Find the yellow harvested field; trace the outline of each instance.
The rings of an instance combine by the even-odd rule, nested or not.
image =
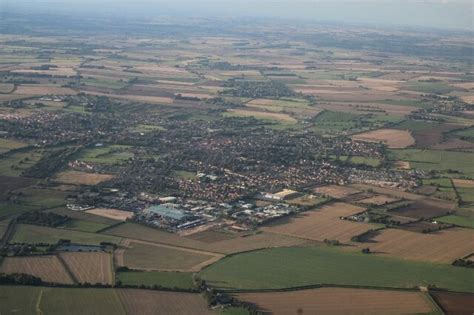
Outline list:
[[[451,86],[460,88],[465,89],[474,89],[474,82],[464,82],[462,83],[458,83],[450,84]]]
[[[345,203],[340,202],[326,205],[317,210],[303,212],[296,215],[277,220],[262,228],[262,230],[273,233],[277,233],[290,236],[319,241],[330,240],[338,240],[339,242],[346,243],[350,242],[352,237],[363,233],[375,227],[371,224],[348,221],[340,218],[362,212],[366,209]]]
[[[420,233],[397,229],[388,229],[382,230],[379,234],[371,239],[375,242],[356,244],[361,248],[369,247],[371,251],[383,255],[389,255],[407,259],[451,264],[455,260],[468,254],[474,252],[474,230],[470,229],[452,228],[432,233]]]
[[[125,221],[133,217],[134,213],[130,211],[125,211],[116,209],[104,208],[94,208],[96,209],[87,210],[84,212],[91,214],[116,220],[119,221]]]
[[[110,254],[103,252],[64,252],[59,254],[63,261],[79,283],[83,283],[87,282],[93,284],[97,283],[108,284],[113,284],[113,274],[112,259]]]
[[[8,257],[4,258],[0,268],[0,273],[22,273],[31,275],[40,278],[46,282],[66,284],[73,284],[73,281],[60,261],[56,256],[40,256],[36,257]]]
[[[74,76],[78,73],[72,68],[68,67],[59,67],[57,68],[52,68],[49,70],[41,70],[23,69],[11,71],[14,73],[27,74],[38,74],[45,75],[69,77],[70,76]]]
[[[65,171],[56,175],[54,179],[56,181],[64,184],[85,185],[96,185],[101,183],[112,179],[114,175],[105,174],[91,173],[75,171]]]
[[[13,94],[18,95],[48,95],[52,94],[57,95],[76,95],[77,92],[69,88],[65,88],[51,85],[19,85]]]
[[[409,131],[404,130],[390,129],[379,129],[351,136],[352,139],[357,141],[376,142],[382,142],[386,144],[390,148],[405,148],[415,144],[415,140]]]
[[[474,104],[474,95],[464,95],[460,97],[462,98],[461,99],[465,102],[470,104]]]
[[[168,97],[149,96],[139,95],[116,94],[110,94],[91,91],[86,92],[91,95],[102,96],[106,96],[111,98],[123,100],[138,101],[155,104],[172,104],[174,100],[172,98]]]
[[[10,83],[0,83],[0,94],[8,94],[14,91],[15,87],[15,85]]]
[[[358,314],[417,314],[434,312],[434,307],[425,293],[419,292],[413,292],[344,288],[321,288],[317,289],[285,292],[255,293],[244,293],[236,294],[235,297],[239,300],[252,303],[257,305],[259,310],[276,314],[329,314],[333,315]]]
[[[456,187],[469,188],[474,188],[474,180],[460,179],[453,179],[453,182]]]
[[[255,111],[251,110],[233,109],[229,109],[228,112],[238,116],[254,117],[258,119],[267,119],[286,122],[292,123],[296,123],[297,121],[296,119],[287,114],[270,112]]]
[[[183,314],[181,315],[194,315],[199,314],[206,315],[217,314],[208,309],[207,304],[204,299],[200,294],[193,293],[171,292],[146,290],[126,289],[119,289],[117,291],[127,314],[156,315]]]
[[[331,185],[327,186],[317,187],[313,189],[313,192],[336,198],[338,199],[347,197],[355,194],[360,193],[360,190],[350,187],[346,186]]]

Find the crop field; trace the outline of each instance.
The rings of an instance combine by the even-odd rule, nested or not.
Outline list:
[[[328,185],[330,186],[324,186],[313,189],[314,192],[317,193],[329,196],[333,198],[339,199],[347,197],[355,194],[360,193],[360,190],[346,186]]]
[[[434,150],[406,149],[402,150],[391,150],[390,155],[393,160],[401,160],[410,162],[410,167],[425,170],[434,170],[443,173],[450,174],[453,170],[465,175],[465,176],[474,178],[474,169],[472,166],[472,161],[474,157],[474,153]]]
[[[0,314],[36,314],[37,310],[37,302],[40,297],[42,293],[42,288],[38,287],[20,286],[6,286],[2,285],[0,288],[0,300],[2,301],[0,304]]]
[[[85,211],[86,213],[94,215],[112,219],[118,221],[124,221],[133,217],[133,212],[114,209],[97,208]]]
[[[18,177],[0,176],[0,197],[8,193],[8,192],[32,186],[36,183],[36,180],[27,178]]]
[[[364,199],[358,201],[358,203],[376,205],[382,205],[392,203],[400,200],[400,199],[388,196],[382,195],[378,195]]]
[[[198,271],[204,267],[222,258],[224,256],[195,250],[138,241],[124,240],[121,245],[126,249],[118,249],[116,253],[116,259],[119,265],[128,267],[133,269],[148,270],[173,271]]]
[[[93,252],[89,253],[83,252],[64,252],[59,254],[63,262],[67,265],[69,270],[71,271],[75,278],[80,283],[93,283],[113,284],[113,280],[112,259],[110,254],[101,252]]]
[[[408,131],[403,130],[391,129],[380,129],[371,131],[351,136],[353,140],[361,141],[374,142],[382,142],[386,144],[390,148],[405,148],[415,144],[415,140]]]
[[[376,193],[391,196],[402,199],[411,200],[418,200],[426,198],[424,197],[426,196],[419,195],[412,193],[406,192],[402,190],[395,188],[388,188],[369,185],[363,184],[353,184],[348,186],[348,187],[361,190],[362,191],[372,191]]]
[[[237,233],[228,232],[213,230],[208,230],[186,235],[186,237],[194,240],[206,243],[212,243],[225,240],[229,240],[238,237]]]
[[[96,185],[109,180],[113,178],[113,175],[104,174],[90,173],[74,171],[65,171],[56,175],[55,180],[60,183],[76,185]]]
[[[31,151],[29,152],[17,152],[8,156],[0,158],[0,175],[7,176],[20,176],[24,170],[33,165],[42,158],[42,152]]]
[[[447,315],[472,315],[472,311],[474,310],[474,295],[472,294],[453,293],[445,292],[435,292],[430,293],[434,299],[441,307],[446,314]]]
[[[87,213],[84,211],[76,211],[70,210],[65,207],[57,207],[59,208],[49,209],[51,210],[46,210],[46,212],[51,212],[60,215],[67,216],[72,219],[74,219],[80,221],[84,221],[102,224],[109,226],[115,224],[120,223],[120,221],[115,220],[105,217],[95,215]]]
[[[127,314],[139,314],[150,315],[161,314],[165,315],[172,314],[192,315],[199,314],[215,314],[209,310],[205,301],[199,294],[172,292],[165,292],[145,290],[122,289],[117,290]]]
[[[268,112],[262,111],[246,110],[236,109],[232,109],[225,113],[225,117],[253,117],[257,119],[269,120],[286,123],[292,124],[297,122],[297,120],[289,115],[288,114]]]
[[[445,216],[437,218],[436,219],[437,221],[449,224],[453,224],[457,225],[461,227],[465,227],[469,228],[474,229],[474,211],[469,211],[469,210],[465,212],[467,213],[462,213],[462,215],[458,214]]]
[[[57,229],[48,227],[22,224],[16,225],[16,230],[10,243],[26,243],[35,244],[39,243],[56,244],[59,240],[64,239],[71,240],[71,242],[75,243],[91,245],[96,245],[102,242],[109,242],[117,244],[120,242],[120,238],[112,236],[62,229]]]
[[[67,284],[72,284],[73,282],[71,278],[59,260],[56,256],[41,256],[37,257],[5,257],[0,267],[0,272],[7,273],[22,273],[32,275],[41,278],[44,282],[49,282]]]
[[[357,289],[347,288],[321,288],[317,289],[285,292],[261,293],[244,293],[236,294],[235,297],[240,300],[256,304],[261,311],[270,312],[275,315],[280,314],[296,314],[300,313],[307,314],[388,314],[436,314],[434,306],[425,293],[415,292],[380,290]]]
[[[72,219],[70,219],[64,224],[58,228],[62,228],[74,230],[93,233],[108,227],[109,225],[101,223],[94,222],[82,220]]]
[[[36,206],[38,208],[49,208],[58,207],[66,204],[65,198],[67,193],[59,190],[53,189],[34,188],[30,187],[22,190],[21,203],[28,205]]]
[[[210,252],[227,254],[272,247],[296,246],[311,243],[307,240],[288,236],[271,233],[262,233],[238,235],[237,237],[210,243],[202,241],[194,240],[188,237],[182,237],[176,234],[166,232],[140,225],[127,222],[112,228],[105,231],[106,234],[127,238],[181,247],[191,248]]]
[[[353,222],[345,220],[339,218],[362,212],[366,209],[343,203],[333,203],[335,204],[326,205],[317,210],[308,211],[278,220],[274,221],[261,229],[265,231],[313,240],[322,241],[326,239],[331,240],[337,240],[343,243],[349,242],[353,236],[363,233],[375,227],[366,223]]]
[[[0,138],[0,154],[2,154],[11,150],[22,148],[28,146],[28,144],[26,143],[11,139]]]
[[[455,260],[464,256],[474,251],[474,243],[467,241],[474,238],[474,231],[470,229],[453,228],[430,233],[418,233],[395,229],[387,229],[383,230],[368,243],[362,243],[358,247],[368,247],[373,253],[384,255],[389,255],[406,259],[450,264]]]
[[[135,271],[129,271],[125,272],[121,272],[116,275],[118,281],[125,285],[145,285],[149,286],[158,285],[162,287],[169,288],[173,288],[192,289],[196,287],[193,280],[193,274],[186,272],[167,272],[151,271],[147,272]]]
[[[417,219],[425,218],[426,219],[446,215],[450,212],[454,211],[455,206],[453,202],[446,201],[437,199],[425,199],[416,201],[404,207],[397,208],[388,212],[391,214]]]
[[[409,288],[420,285],[434,284],[438,287],[465,292],[474,292],[474,286],[472,282],[472,271],[467,268],[463,268],[446,265],[422,262],[407,261],[395,258],[383,257],[353,252],[334,247],[292,247],[268,249],[244,253],[225,258],[200,272],[200,277],[212,285],[223,288],[248,289],[274,289],[319,284],[351,285],[364,286]]]

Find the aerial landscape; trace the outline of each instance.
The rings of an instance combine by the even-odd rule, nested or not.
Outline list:
[[[0,287],[0,314],[468,314],[474,314],[474,37],[472,28],[377,27],[364,24],[290,19],[200,16],[120,17],[100,12],[71,14],[0,5]]]

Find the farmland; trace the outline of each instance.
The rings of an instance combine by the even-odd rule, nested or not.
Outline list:
[[[439,264],[405,261],[395,258],[375,257],[359,253],[347,252],[336,248],[316,247],[290,248],[280,248],[263,250],[240,254],[222,260],[203,270],[199,275],[208,282],[222,288],[249,289],[272,289],[319,284],[325,284],[403,288],[432,284],[438,287],[467,292],[473,292],[472,277],[471,271],[466,268],[462,268]]]
[[[10,257],[3,259],[2,263],[0,267],[0,272],[7,273],[23,273],[35,276],[40,278],[46,282],[68,284],[72,284],[73,282],[71,278],[59,260],[54,256],[41,256],[39,257]]]
[[[424,293],[414,292],[392,291],[384,290],[382,291],[362,289],[332,288],[321,288],[319,289],[286,292],[264,293],[245,293],[237,294],[236,297],[240,300],[256,304],[260,310],[274,314],[296,314],[300,309],[303,313],[324,314],[344,314],[353,313],[376,314],[410,314],[408,313],[427,314],[436,313],[435,308]],[[352,300],[358,303],[346,303]]]
[[[237,7],[231,19],[166,16],[167,6],[158,18],[116,15],[84,14],[87,6],[67,16],[52,12],[36,15],[33,9],[12,11],[7,5],[0,24],[0,276],[0,313],[77,314],[252,314],[259,310],[275,313],[427,314],[472,312],[468,294],[474,293],[472,268],[474,228],[474,94],[471,31],[325,22],[269,19],[239,19]],[[432,11],[415,10],[411,13],[431,15]],[[458,18],[439,19],[440,25]],[[265,6],[255,12],[271,13]],[[242,305],[227,294],[249,304]],[[118,2],[111,10],[121,11]],[[189,3],[189,12],[198,13]]]
[[[110,254],[98,252],[91,253],[73,252],[59,254],[60,259],[63,261],[79,283],[95,283],[112,284],[113,280],[112,259]]]

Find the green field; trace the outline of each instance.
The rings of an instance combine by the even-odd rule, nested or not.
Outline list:
[[[434,284],[439,287],[459,291],[474,292],[474,281],[472,271],[467,268],[463,268],[431,263],[411,262],[393,258],[380,257],[373,255],[368,255],[357,252],[346,252],[338,248],[328,247],[288,247],[262,250],[240,254],[226,258],[208,267],[200,273],[200,277],[212,285],[224,288],[253,289],[271,289],[320,284],[329,284],[407,288],[422,285]]]
[[[0,138],[0,154],[7,152],[11,150],[20,148],[28,146],[28,144],[18,141],[12,139],[8,139]]]
[[[84,150],[79,154],[78,160],[95,163],[107,164],[111,164],[122,163],[133,157],[133,153],[127,150],[131,147],[127,146],[115,145],[99,147]]]
[[[20,152],[7,156],[9,157],[0,158],[0,175],[7,176],[20,176],[22,172],[32,166],[41,159],[43,153],[34,151],[30,151],[28,152]]]
[[[474,153],[449,151],[433,150],[411,149],[403,149],[399,150],[389,150],[389,158],[393,160],[401,160],[410,162],[411,168],[420,169],[428,171],[434,170],[447,175],[457,172],[461,173],[468,177],[474,177],[474,167],[473,165]]]
[[[456,90],[456,89],[443,82],[408,82],[404,87],[409,90],[425,93],[440,94],[446,94]]]
[[[36,310],[37,302],[40,296],[41,288],[39,287],[11,286],[0,286],[0,314],[37,314]]]
[[[149,286],[156,285],[167,288],[194,289],[195,285],[193,279],[193,273],[177,272],[150,272],[130,271],[125,272],[121,272],[116,275],[117,280],[121,281],[123,285],[145,285]]]
[[[64,226],[61,226],[62,228],[81,231],[88,232],[96,232],[110,226],[110,225],[94,222],[72,219],[73,220],[68,220]]]
[[[360,165],[366,165],[374,167],[376,167],[380,166],[381,162],[379,159],[369,157],[357,156],[351,156],[349,160],[350,163]]]
[[[432,186],[436,186],[437,189],[433,196],[436,197],[443,199],[455,200],[457,196],[451,181],[449,178],[439,178],[435,179],[423,179],[422,181],[423,185]]]
[[[28,243],[35,244],[39,243],[56,244],[61,239],[67,239],[74,243],[95,245],[101,242],[110,242],[118,244],[120,242],[120,238],[106,235],[83,232],[70,230],[50,228],[48,227],[39,226],[23,224],[16,225],[16,231],[10,243]]]

